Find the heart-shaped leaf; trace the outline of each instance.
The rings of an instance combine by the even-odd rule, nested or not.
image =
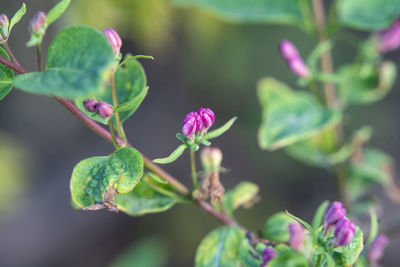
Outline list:
[[[89,97],[97,95],[105,88],[105,82],[108,80],[111,68],[115,64],[114,57],[111,47],[107,39],[102,33],[91,27],[80,26],[68,28],[62,31],[57,35],[49,46],[47,58],[47,70],[43,72],[34,72],[17,76],[14,80],[14,86],[24,91],[32,93],[56,96],[65,98],[74,99],[77,97]]]
[[[137,150],[128,147],[120,149],[108,156],[98,157],[94,157],[83,160],[76,165],[73,171],[70,184],[72,199],[81,209],[98,209],[106,207],[110,209],[116,209],[114,199],[117,194],[126,194],[133,190],[143,176],[143,160],[141,154]]]
[[[2,64],[0,64],[0,100],[2,100],[11,90],[13,86],[13,81],[14,75],[12,70]],[[9,60],[9,56],[4,49],[0,47],[0,56],[1,56]]]
[[[305,92],[294,92],[284,84],[272,78],[265,78],[259,83],[258,90],[259,100],[263,109],[262,122],[259,132],[259,143],[261,148],[272,150],[287,146],[306,139],[319,133],[323,130],[337,124],[341,118],[340,112],[328,109],[324,107],[311,95]]]
[[[279,212],[268,218],[263,229],[263,237],[269,240],[276,242],[287,242],[289,239],[289,230],[288,228],[289,224],[297,222],[292,218],[290,217],[285,213],[283,212]]]

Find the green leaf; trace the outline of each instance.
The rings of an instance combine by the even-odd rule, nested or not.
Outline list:
[[[113,260],[110,267],[159,267],[167,265],[168,253],[168,248],[166,243],[164,240],[157,237],[146,237],[138,241],[131,245]]]
[[[131,55],[127,55],[124,60],[123,64],[121,64],[119,69],[115,72],[115,82],[117,95],[118,105],[114,110],[119,113],[121,122],[126,120],[135,112],[142,102],[147,94],[148,91],[146,77],[145,73],[140,63]],[[75,103],[79,109],[94,120],[104,124],[108,124],[101,116],[86,111],[83,105],[85,97],[75,98]],[[100,101],[106,102],[113,106],[112,91],[110,86],[105,90],[94,96],[94,97]],[[114,115],[113,121],[115,124],[116,120]]]
[[[98,157],[94,157],[83,160],[76,165],[72,174],[70,185],[72,199],[81,209],[99,209],[104,207],[115,208],[114,202],[114,198],[117,193],[123,194],[132,191],[139,182],[143,174],[143,160],[141,154],[137,150],[128,147],[120,149],[108,156]]]
[[[105,87],[105,82],[108,80],[111,69],[114,64],[114,56],[110,45],[105,36],[94,28],[82,26],[68,28],[62,31],[57,35],[49,46],[47,58],[47,70],[43,72],[34,72],[17,76],[14,80],[14,86],[24,91],[32,93],[56,96],[71,99],[78,97],[92,97],[98,95]]]
[[[2,64],[0,64],[0,100],[1,100],[12,90],[13,86],[13,80],[14,76],[13,71],[9,68]],[[10,60],[10,58],[6,51],[1,47],[0,48],[0,56],[1,56],[9,60]]]
[[[371,246],[370,245],[375,239],[378,233],[378,229],[379,225],[377,215],[374,209],[371,208],[369,211],[370,215],[370,229],[368,237],[366,244],[367,247]]]
[[[353,104],[366,104],[378,101],[385,97],[390,91],[394,85],[396,78],[397,69],[395,64],[389,61],[385,61],[376,68],[374,63],[359,65],[349,65],[342,67],[339,71],[339,76],[341,76],[341,82],[339,87],[341,102],[346,106]]]
[[[69,5],[71,1],[72,0],[62,0],[48,12],[47,17],[47,27],[54,22],[65,12]]]
[[[311,225],[305,221],[293,215],[287,211],[286,210],[286,214],[293,219],[294,219],[300,223],[311,232],[313,232],[313,229]]]
[[[168,157],[164,158],[160,158],[153,160],[155,163],[162,164],[166,164],[171,163],[178,159],[180,157],[187,147],[187,145],[185,144],[183,144],[181,145],[171,153]]]
[[[259,100],[263,109],[262,118],[262,123],[259,132],[258,137],[261,148],[266,149],[273,150],[293,144],[297,142],[302,141],[319,133],[325,129],[337,124],[341,120],[341,115],[339,111],[330,110],[320,105],[316,99],[308,93],[304,92],[294,92],[284,84],[272,78],[265,78],[259,83],[258,90]]]
[[[17,11],[11,20],[10,23],[8,31],[8,39],[9,37],[13,27],[18,23],[25,14],[26,12],[26,6],[24,2],[22,6],[22,7]]]
[[[271,241],[276,242],[287,242],[289,239],[289,233],[288,226],[291,224],[296,222],[296,220],[292,218],[285,213],[283,212],[279,212],[270,217],[266,222],[264,226],[262,234],[263,234],[263,237]]]
[[[307,260],[304,255],[300,253],[291,252],[287,252],[279,255],[271,260],[267,265],[267,267],[283,267],[281,266],[290,267],[309,267],[308,261]]]
[[[316,230],[322,225],[323,219],[325,212],[329,205],[329,201],[324,201],[318,208],[314,215],[314,217],[312,223],[312,227],[315,231]]]
[[[139,216],[144,215],[150,213],[156,213],[165,211],[169,209],[175,205],[179,200],[177,196],[173,193],[172,187],[167,184],[158,182],[149,178],[151,177],[145,176],[142,181],[136,186],[134,190],[126,194],[120,194],[116,196],[115,201],[116,206],[117,205],[118,209],[126,213],[131,216]]]
[[[201,139],[203,139],[207,140],[216,138],[220,136],[230,129],[233,124],[237,119],[237,117],[235,117],[231,119],[226,123],[222,126],[215,130],[207,132]]]
[[[362,30],[375,30],[384,28],[389,26],[400,14],[400,0],[369,0],[367,4],[365,0],[338,0],[337,6],[337,10],[339,21],[342,24],[350,27]]]
[[[225,212],[229,215],[227,216],[232,216],[234,210],[241,206],[245,205],[255,199],[259,191],[259,187],[255,184],[250,182],[241,182],[241,183],[237,185],[234,189],[230,190],[223,195],[222,201],[224,206]],[[219,205],[216,204],[216,207],[219,208]]]
[[[352,266],[357,260],[363,249],[363,234],[359,227],[356,227],[356,231],[353,240],[346,246],[340,246],[336,248],[333,250],[334,252],[332,256],[338,265],[343,266]]]
[[[208,11],[224,19],[232,22],[249,23],[268,23],[291,24],[302,25],[305,19],[301,11],[301,1],[297,0],[248,0],[244,1],[238,0],[221,0],[217,1],[211,0],[174,0],[173,3],[178,6],[183,7],[198,7]]]
[[[195,263],[195,267],[229,267],[238,265],[239,257],[239,247],[244,237],[243,233],[237,228],[233,227],[220,227],[207,235],[201,242],[196,252]]]
[[[254,248],[249,242],[248,238],[244,238],[241,243],[239,250],[239,255],[241,266],[246,267],[259,267],[261,266],[263,262],[261,253]]]

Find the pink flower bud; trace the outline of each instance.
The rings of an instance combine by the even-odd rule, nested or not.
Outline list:
[[[297,75],[301,77],[306,78],[309,76],[309,72],[307,67],[304,62],[301,58],[294,58],[289,61],[289,66],[292,71]]]
[[[8,35],[9,20],[7,16],[4,14],[0,14],[0,41],[5,40],[7,39]]]
[[[98,101],[94,99],[87,99],[83,101],[83,104],[86,110],[90,112],[96,112],[97,104],[98,106],[99,101]]]
[[[221,150],[218,148],[205,147],[201,152],[200,157],[203,167],[206,170],[215,170],[219,168],[221,164],[223,156]]]
[[[340,246],[345,246],[347,245],[353,240],[356,228],[353,222],[345,218],[341,219],[336,225],[336,228],[334,234],[334,245],[335,247]]]
[[[262,255],[263,263],[262,262],[261,267],[263,267],[267,265],[269,261],[277,256],[277,255],[276,251],[272,248],[271,247],[267,247],[262,251]]]
[[[120,49],[122,45],[122,41],[120,37],[117,32],[110,28],[104,30],[104,33],[108,40],[113,50],[115,56],[118,57],[120,53]]]
[[[327,209],[324,216],[324,227],[325,231],[330,231],[331,228],[338,222],[344,218],[346,214],[346,210],[344,208],[342,203],[337,201],[331,203],[329,207]]]
[[[396,20],[394,24],[388,28],[382,31],[381,31],[377,34],[379,43],[378,46],[378,51],[383,54],[391,51],[395,50],[400,47],[400,19]]]
[[[295,58],[299,58],[299,56],[297,48],[291,42],[287,40],[283,40],[280,44],[280,50],[282,55],[285,59],[289,61]]]
[[[112,116],[113,114],[113,109],[111,105],[105,102],[99,102],[96,106],[96,110],[97,114],[104,118],[108,118]]]
[[[289,244],[292,249],[298,252],[300,251],[304,244],[304,229],[300,224],[296,222],[297,223],[293,223],[288,226],[290,235]]]
[[[197,113],[201,117],[202,121],[202,126],[203,124],[201,131],[202,133],[200,134],[203,134],[211,127],[215,120],[215,116],[213,111],[211,109],[207,108],[200,108]]]
[[[38,34],[42,31],[43,31],[45,26],[47,22],[47,18],[45,13],[42,11],[40,11],[35,14],[35,15],[31,20],[29,24],[28,28],[31,33]]]
[[[202,120],[200,116],[199,116],[197,112],[190,112],[184,119],[182,126],[182,132],[188,139],[193,140],[194,138],[195,133],[199,131],[202,127]]]
[[[371,244],[369,248],[367,253],[367,257],[370,262],[375,262],[379,261],[382,257],[385,249],[389,242],[389,241],[388,237],[382,234],[379,234]]]

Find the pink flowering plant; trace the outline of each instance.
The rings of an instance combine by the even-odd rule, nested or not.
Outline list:
[[[221,136],[230,130],[237,118],[222,123],[210,108],[203,107],[184,116],[180,132],[175,135],[181,143],[168,157],[151,160],[129,142],[124,129],[124,122],[134,114],[146,96],[148,90],[145,73],[138,59],[153,59],[149,56],[121,54],[122,40],[114,29],[99,30],[85,26],[70,27],[57,34],[48,48],[45,64],[42,60],[41,44],[49,26],[60,17],[70,4],[70,0],[63,0],[48,12],[39,11],[31,20],[28,26],[30,37],[27,47],[36,47],[37,57],[36,71],[31,72],[20,65],[7,43],[13,28],[26,12],[25,3],[9,21],[7,14],[0,14],[0,89],[0,99],[4,98],[14,87],[25,92],[52,97],[94,132],[112,144],[115,149],[108,155],[96,156],[81,160],[72,171],[70,189],[73,207],[82,210],[106,209],[134,216],[166,211],[178,203],[195,205],[225,225],[208,234],[201,242],[196,252],[195,267],[226,266],[263,267],[290,266],[305,267],[366,266],[379,262],[389,241],[385,235],[378,233],[378,221],[374,206],[363,205],[362,199],[366,196],[371,185],[378,183],[384,185],[392,199],[399,200],[399,194],[394,182],[393,161],[386,153],[366,145],[372,134],[369,127],[364,127],[346,137],[343,127],[343,114],[350,105],[372,103],[384,97],[392,89],[397,67],[383,55],[400,47],[400,22],[386,13],[374,21],[362,20],[370,15],[349,17],[349,11],[360,10],[356,0],[338,1],[327,21],[322,0],[304,1],[267,0],[262,7],[274,7],[276,14],[262,11],[259,17],[246,11],[251,3],[244,2],[238,7],[233,0],[222,8],[218,1],[204,0],[215,14],[245,23],[258,22],[292,23],[319,40],[308,58],[289,40],[282,40],[279,50],[290,71],[298,77],[298,86],[307,89],[301,92],[293,90],[283,83],[271,77],[262,78],[258,86],[258,95],[263,112],[259,136],[260,148],[268,150],[284,149],[289,155],[307,164],[327,169],[335,174],[338,184],[338,201],[325,201],[317,208],[311,224],[286,211],[272,215],[258,233],[251,231],[235,220],[234,211],[242,206],[249,207],[258,199],[259,189],[256,184],[244,181],[232,189],[226,190],[219,177],[222,170],[223,152],[218,148],[210,147],[212,140]],[[359,46],[359,52],[354,61],[337,69],[333,68],[331,51],[334,44],[334,35],[342,25],[353,26],[376,31]],[[158,165],[177,161],[185,151],[189,151],[192,185],[190,189]],[[370,215],[370,228],[363,231],[357,224],[359,217],[366,214]],[[188,0],[175,0],[178,6],[183,4],[203,8],[202,1]],[[199,149],[202,169],[197,170],[195,156]],[[368,8],[361,10],[368,13]]]

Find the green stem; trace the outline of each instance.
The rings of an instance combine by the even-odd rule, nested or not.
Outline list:
[[[121,122],[119,112],[115,112],[114,115],[115,115],[116,123],[116,128],[119,138],[123,139],[126,143],[127,141],[126,135]],[[113,105],[115,109],[118,105],[118,102],[116,90],[115,79],[115,72],[114,72],[111,78],[111,85],[112,95]]]
[[[119,146],[117,141],[116,138],[115,134],[114,129],[112,118],[110,118],[108,122],[109,127],[112,141],[113,144],[116,149],[119,149]]]
[[[190,151],[190,160],[191,172],[193,184],[193,190],[194,190],[198,187],[197,182],[197,177],[195,161],[195,151],[191,150]]]
[[[319,267],[321,263],[322,255],[320,254],[319,253],[315,267]]]
[[[7,42],[5,42],[4,41],[3,46],[10,57],[12,61],[13,62],[17,64],[18,65],[20,65],[18,61],[15,57],[13,53],[9,47]]]

